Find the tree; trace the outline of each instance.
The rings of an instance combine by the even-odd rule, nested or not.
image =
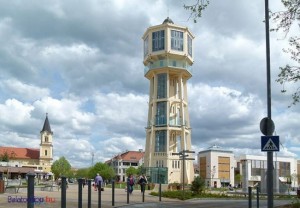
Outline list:
[[[132,175],[136,175],[138,172],[138,170],[137,169],[133,167],[129,167],[126,171],[126,175],[128,176],[132,174]]]
[[[83,168],[79,169],[76,171],[75,176],[77,178],[89,178],[89,174],[90,168]]]
[[[115,176],[115,174],[113,168],[108,165],[104,163],[98,162],[90,169],[88,174],[89,178],[95,178],[95,177],[97,174],[98,173],[102,176],[103,180],[110,180],[114,178]]]
[[[198,176],[197,176],[192,183],[191,187],[191,191],[195,194],[201,194],[205,189],[205,181],[201,178]]]
[[[287,64],[286,66],[280,68],[280,72],[276,81],[283,85],[283,90],[280,92],[285,93],[284,84],[287,83],[295,83],[299,81],[300,77],[300,66],[299,68],[300,60],[300,36],[293,36],[288,39],[290,48],[282,50],[290,55],[291,60],[295,61],[296,63],[295,65],[291,65]],[[280,31],[282,30],[285,34],[285,38],[289,32],[292,25],[298,22],[298,27],[300,27],[300,0],[280,0],[285,8],[285,10],[276,12],[270,12],[270,16],[277,24],[276,28],[271,29],[270,31]],[[183,5],[186,10],[190,11],[190,15],[189,19],[192,18],[196,24],[197,19],[201,17],[203,12],[209,4],[209,0],[196,0],[195,4],[191,5]],[[296,105],[300,100],[300,87],[298,87],[292,95],[292,105]]]
[[[291,65],[287,64],[286,66],[280,68],[280,72],[276,81],[283,85],[283,89],[282,92],[285,93],[284,84],[288,82],[295,83],[299,81],[300,77],[300,37],[296,36],[292,36],[288,38],[290,48],[286,49],[283,49],[284,52],[290,54],[290,58],[297,63],[295,65]],[[285,33],[285,37],[287,37],[291,27],[297,20],[299,29],[300,27],[300,0],[281,0],[281,1],[285,8],[285,10],[271,13],[271,17],[277,24],[276,28],[271,29],[271,31],[282,31]],[[300,87],[298,87],[292,95],[292,105],[296,105],[300,100]]]
[[[54,175],[56,180],[58,177],[64,176],[68,177],[71,176],[71,166],[67,159],[65,157],[61,157],[53,163],[51,167],[51,170]]]

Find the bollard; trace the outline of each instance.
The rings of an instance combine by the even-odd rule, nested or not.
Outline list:
[[[81,178],[79,179],[78,180],[78,208],[82,208],[82,187],[83,179]]]
[[[127,204],[129,204],[129,179],[127,182]]]
[[[161,181],[159,184],[159,201],[161,201]]]
[[[67,177],[63,176],[61,178],[61,208],[66,208],[66,178]]]
[[[103,182],[99,181],[98,188],[98,208],[101,208],[101,189],[102,183]],[[97,185],[96,183],[95,186]]]
[[[141,184],[142,194],[142,202],[146,201],[145,200],[145,183],[143,183]]]
[[[112,180],[112,206],[116,205],[115,204],[115,182],[116,181]]]
[[[259,194],[260,190],[258,185],[256,188],[257,193],[256,191],[257,204],[257,208],[259,208]]]
[[[28,179],[27,194],[27,208],[34,208],[34,182],[35,174],[33,173],[28,173],[27,175]]]
[[[91,208],[91,179],[88,179],[87,184],[88,182],[88,208]]]
[[[251,208],[252,208],[252,187],[248,187],[248,207]]]

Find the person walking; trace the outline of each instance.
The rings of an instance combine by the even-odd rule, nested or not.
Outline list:
[[[95,184],[94,182],[94,190],[97,191],[99,186],[103,183],[103,180],[99,173],[97,173],[97,175],[94,180]],[[100,190],[101,192],[101,188],[100,186]]]
[[[145,175],[141,175],[140,180],[139,178],[138,184],[140,185],[141,189],[141,193],[144,193],[145,191],[145,187],[148,182],[147,181],[147,177],[146,179]]]
[[[129,194],[132,194],[133,190],[133,185],[134,187],[135,182],[134,178],[132,174],[130,174],[127,179],[128,190]]]

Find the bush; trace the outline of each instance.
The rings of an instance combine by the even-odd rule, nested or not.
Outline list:
[[[192,183],[191,190],[194,194],[198,195],[202,193],[205,189],[205,181],[198,176],[197,176]]]

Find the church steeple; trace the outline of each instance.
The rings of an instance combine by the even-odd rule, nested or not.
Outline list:
[[[41,132],[48,131],[50,133],[52,133],[50,125],[48,118],[48,113],[46,113],[46,116],[43,127]]]
[[[53,157],[53,133],[51,130],[50,123],[48,119],[48,114],[47,112],[43,127],[40,133],[40,142],[41,140],[40,147],[40,156],[39,160],[40,164],[43,168],[43,171],[46,172],[50,172],[51,170],[52,161]]]

